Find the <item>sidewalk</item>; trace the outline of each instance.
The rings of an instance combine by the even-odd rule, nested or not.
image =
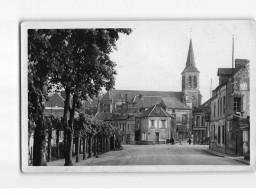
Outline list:
[[[244,157],[245,156],[232,156],[228,154],[222,153],[208,149],[204,149],[202,150],[210,154],[225,158],[227,158],[241,162],[245,164],[250,165],[250,161],[249,160],[245,160]]]

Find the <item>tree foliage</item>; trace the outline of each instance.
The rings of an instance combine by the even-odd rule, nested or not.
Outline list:
[[[73,130],[75,109],[81,107],[81,100],[85,100],[89,97],[97,96],[103,86],[108,90],[114,88],[116,71],[115,68],[116,64],[110,59],[109,54],[116,48],[116,42],[119,38],[120,33],[128,35],[133,31],[130,29],[30,29],[28,33],[28,84],[29,120],[35,123],[35,142],[39,144],[34,153],[39,152],[36,150],[41,150],[39,160],[33,165],[42,165],[43,150],[45,142],[44,104],[47,99],[47,92],[56,89],[58,90],[64,88],[66,93],[66,97],[64,109],[63,124],[65,131],[65,137],[70,139],[67,143],[66,153],[67,165],[72,165],[71,158]],[[87,127],[74,133],[80,135],[80,134],[93,135],[98,132],[110,134],[116,130],[108,130],[103,129],[100,123],[88,117],[84,117],[83,126]],[[104,128],[111,129],[110,127],[106,126]],[[67,118],[69,111],[69,121]]]

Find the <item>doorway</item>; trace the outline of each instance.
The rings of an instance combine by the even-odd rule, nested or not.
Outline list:
[[[156,137],[155,142],[157,144],[159,144],[159,133],[156,133]]]

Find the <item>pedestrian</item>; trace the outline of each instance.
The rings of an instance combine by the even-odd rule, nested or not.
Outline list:
[[[182,145],[181,141],[181,137],[179,140],[179,145]]]
[[[172,139],[170,140],[171,144],[174,144],[174,138],[170,138]]]
[[[190,146],[191,142],[191,140],[190,137],[188,141],[187,141],[189,144]]]

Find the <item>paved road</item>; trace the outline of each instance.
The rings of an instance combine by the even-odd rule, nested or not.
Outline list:
[[[92,158],[85,160],[81,161],[78,163],[74,163],[75,166],[84,166],[105,165],[246,165],[242,163],[228,158],[219,157],[208,153],[203,150],[208,149],[209,146],[195,145],[189,145],[184,145],[124,145],[123,150],[119,151],[111,151],[105,154],[99,156],[99,158]],[[64,162],[62,161],[64,160],[55,161],[47,164],[49,166],[63,166]]]

